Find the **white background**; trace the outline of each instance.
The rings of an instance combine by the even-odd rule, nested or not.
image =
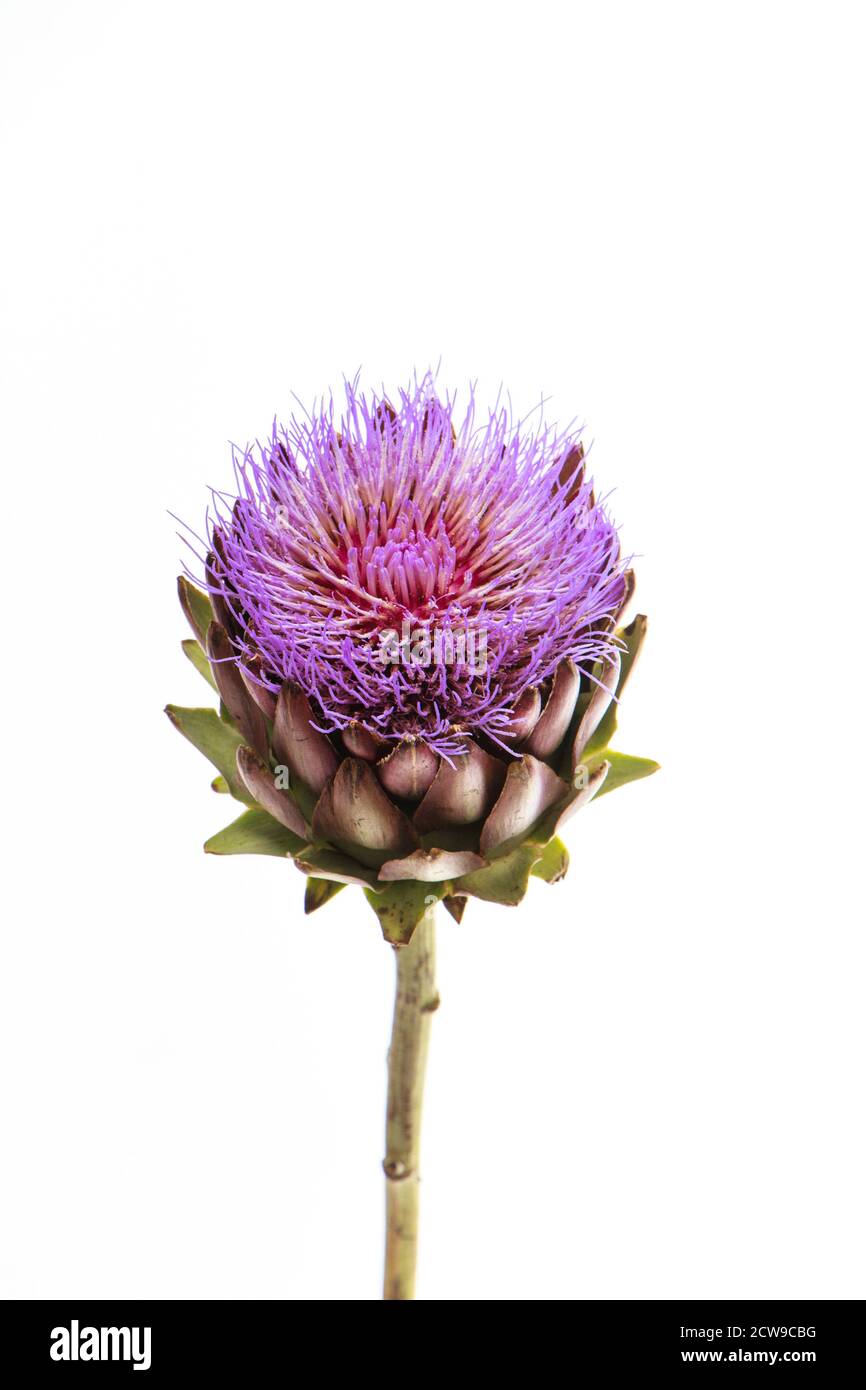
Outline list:
[[[462,926],[441,922],[441,1011],[435,1018],[426,1120],[419,1296],[428,1300],[863,1296],[863,633],[862,629],[864,294],[862,11],[856,4],[55,4],[5,2],[0,10],[3,646],[5,683],[2,1035],[2,1292],[11,1297],[115,1296],[376,1299],[380,1280],[382,1118],[393,962],[367,906],[350,892],[305,920],[302,877],[278,860],[205,858],[200,845],[233,810],[210,791],[207,764],[168,727],[164,703],[200,703],[204,689],[177,644],[187,634],[173,592],[181,551],[167,508],[199,524],[209,484],[229,484],[229,449],[362,366],[366,383],[396,385],[441,356],[444,385],[477,379],[482,402],[504,381],[521,407],[548,393],[553,418],[583,418],[627,548],[639,552],[639,599],[652,630],[621,717],[620,747],[661,760],[663,773],[593,805],[569,826],[572,873],[559,888],[536,883],[517,912],[471,903]]]

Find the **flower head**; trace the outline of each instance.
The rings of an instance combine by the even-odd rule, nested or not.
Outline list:
[[[172,721],[221,773],[215,784],[248,807],[241,817],[206,844],[212,852],[288,855],[308,877],[307,911],[319,907],[345,883],[362,884],[390,942],[405,945],[430,903],[441,897],[458,921],[469,896],[512,905],[522,900],[530,873],[553,882],[565,873],[569,856],[556,834],[568,816],[602,792],[653,772],[657,764],[611,751],[616,706],[645,632],[645,618],[617,627],[634,587],[612,521],[594,495],[578,434],[513,421],[504,407],[478,422],[473,400],[458,420],[453,399],[440,400],[428,376],[391,402],[348,385],[342,416],[330,404],[273,432],[266,446],[236,454],[237,496],[215,493],[205,563],[206,593],[181,577],[179,594],[196,639],[184,644],[188,656],[220,694],[221,710],[167,708]]]
[[[263,688],[276,694],[287,679],[310,697],[321,729],[334,733],[356,723],[386,743],[419,737],[436,753],[454,754],[464,730],[477,733],[510,750],[521,730],[514,713],[527,690],[543,687],[566,658],[587,675],[613,651],[612,618],[622,603],[626,583],[616,530],[585,476],[578,435],[514,423],[503,406],[478,423],[473,399],[460,419],[453,400],[440,401],[428,376],[392,403],[346,386],[346,406],[339,419],[333,403],[274,431],[265,447],[236,455],[237,499],[217,494],[208,587],[224,612],[237,660]]]

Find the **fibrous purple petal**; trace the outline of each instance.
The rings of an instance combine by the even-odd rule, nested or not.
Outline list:
[[[603,505],[596,503],[576,432],[514,422],[504,406],[479,421],[473,400],[460,418],[453,399],[438,399],[429,376],[402,392],[394,407],[347,384],[345,410],[339,419],[332,401],[274,431],[265,446],[236,454],[237,497],[216,494],[206,578],[214,606],[234,645],[235,657],[253,679],[273,695],[289,680],[310,698],[318,727],[328,734],[360,725],[385,743],[419,738],[444,757],[459,756],[467,731],[513,751],[514,710],[532,686],[548,698],[553,674],[565,660],[586,674],[617,647],[612,620],[627,590],[617,532]]]

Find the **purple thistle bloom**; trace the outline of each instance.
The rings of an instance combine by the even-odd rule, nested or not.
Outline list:
[[[522,713],[539,688],[546,695],[556,668],[569,659],[589,681],[596,662],[610,659],[617,645],[613,620],[626,595],[625,568],[616,530],[586,477],[578,433],[514,422],[503,405],[478,424],[473,399],[460,420],[455,420],[455,399],[439,400],[429,375],[400,394],[398,406],[347,383],[345,411],[338,420],[333,403],[274,431],[268,444],[235,456],[238,497],[215,494],[216,514],[211,523],[207,584],[215,610],[229,633],[237,663],[263,695],[292,681],[310,698],[320,730],[330,734],[360,724],[380,741],[421,740],[445,757],[460,751],[467,731],[511,752],[519,738]]]
[[[170,721],[218,769],[213,788],[245,805],[241,815],[204,844],[210,854],[261,854],[290,859],[306,877],[305,912],[316,912],[347,884],[360,886],[397,958],[398,986],[390,1051],[385,1170],[387,1191],[386,1299],[413,1298],[417,1227],[420,1100],[430,1016],[437,1007],[432,909],[439,900],[459,924],[469,898],[514,907],[524,899],[531,877],[555,884],[566,875],[570,855],[559,834],[568,819],[598,795],[654,773],[657,763],[612,749],[618,703],[647,631],[644,614],[619,625],[635,589],[614,525],[595,497],[577,432],[515,422],[500,404],[479,424],[471,392],[466,414],[456,421],[454,399],[438,400],[430,374],[400,393],[398,406],[347,383],[345,412],[337,419],[333,401],[273,432],[267,445],[235,454],[237,496],[215,493],[204,564],[207,594],[180,576],[178,595],[193,634],[183,651],[219,694],[220,710],[167,706]]]

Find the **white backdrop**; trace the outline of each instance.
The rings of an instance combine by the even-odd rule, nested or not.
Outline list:
[[[200,703],[202,687],[177,645],[187,633],[173,591],[181,550],[167,509],[200,523],[208,485],[230,482],[229,440],[245,441],[360,366],[367,384],[396,385],[441,357],[444,385],[477,379],[482,403],[502,380],[522,407],[548,393],[552,417],[585,419],[599,479],[638,561],[639,601],[651,633],[623,710],[619,747],[659,759],[664,771],[589,808],[570,824],[571,876],[556,889],[536,882],[517,912],[471,903],[460,928],[444,916],[426,1120],[419,1296],[430,1300],[863,1296],[863,649],[862,630],[864,291],[862,14],[855,4],[392,4],[4,3],[0,11],[2,414],[5,703],[2,1020],[2,1292],[11,1297],[113,1296],[373,1299],[379,1296],[384,1082],[393,964],[368,906],[349,892],[305,920],[302,877],[276,860],[204,857],[201,842],[230,818],[201,758],[167,725],[164,703]]]

